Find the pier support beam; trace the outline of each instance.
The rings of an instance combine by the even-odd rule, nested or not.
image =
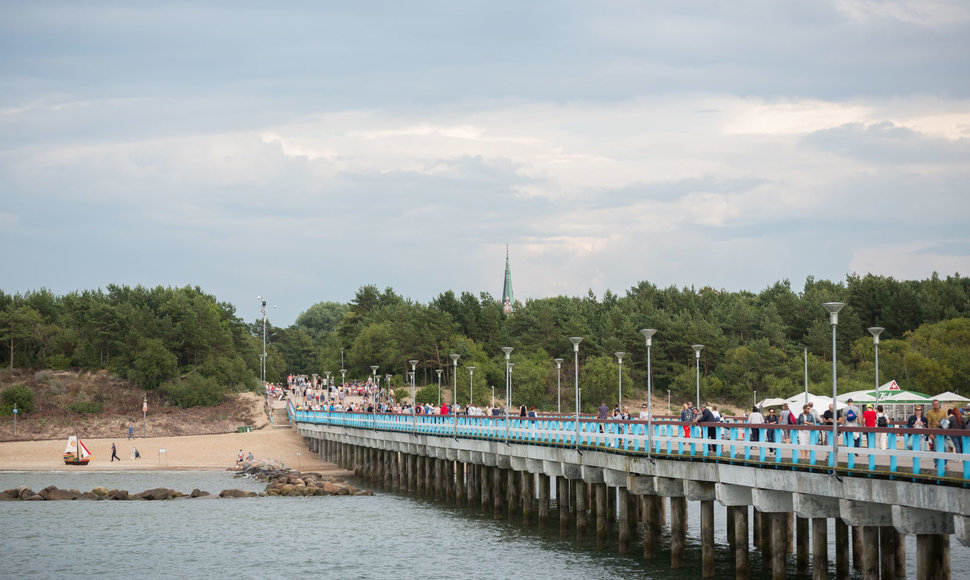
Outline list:
[[[896,536],[895,529],[891,526],[882,526],[878,528],[879,530],[879,542],[880,560],[879,565],[882,580],[895,580],[896,576],[895,549],[895,542]]]
[[[643,530],[643,557],[648,560],[653,559],[660,542],[662,526],[660,519],[660,515],[662,498],[654,495],[642,495],[640,498],[644,521]]]
[[[893,525],[901,532],[916,535],[917,541],[917,579],[951,578],[950,550],[950,534],[955,532],[954,516],[949,513],[892,505],[892,515]]]
[[[569,533],[570,507],[569,482],[565,477],[556,477],[557,491],[557,496],[556,501],[559,520],[559,525],[560,537],[567,537]]]
[[[502,484],[503,470],[496,466],[490,468],[492,473],[492,481],[491,492],[493,500],[493,509],[494,519],[501,519],[503,516],[503,510],[504,498],[502,492]]]
[[[949,534],[917,534],[916,538],[917,558],[917,580],[951,579]]]
[[[771,520],[771,574],[773,580],[784,580],[786,577],[785,562],[787,551],[787,513],[775,512],[770,514]]]
[[[817,517],[811,519],[812,529],[812,547],[813,551],[812,566],[812,580],[825,580],[827,576],[828,559],[827,557],[828,539],[828,527],[826,518]]]
[[[863,578],[866,580],[879,580],[879,536],[878,532],[879,528],[875,526],[863,526],[861,530],[862,542],[862,566]]]
[[[702,578],[710,578],[714,577],[715,570],[714,561],[714,504],[713,500],[704,500],[700,501],[701,529],[702,557]]]
[[[844,548],[849,546],[849,535],[848,526],[842,518],[835,518],[835,535],[836,557],[836,578],[847,578],[849,575],[849,550]]]
[[[617,488],[618,495],[617,502],[618,513],[617,517],[618,529],[618,550],[620,554],[628,554],[630,550],[630,539],[631,535],[629,502],[627,499],[628,494],[625,488]]]
[[[491,486],[491,480],[492,476],[491,472],[494,468],[484,465],[479,466],[480,497],[481,511],[485,513],[492,509]]]
[[[796,575],[804,576],[809,574],[810,549],[809,522],[807,518],[796,516],[795,526],[796,530]]]
[[[535,502],[534,485],[535,478],[534,474],[528,471],[522,471],[520,479],[521,485],[521,489],[520,500],[522,508],[522,520],[524,525],[531,526]]]
[[[597,483],[593,485],[595,493],[596,511],[596,529],[597,549],[601,550],[605,549],[607,541],[607,509],[608,501],[607,496],[608,488],[605,483]]]
[[[550,477],[542,472],[537,475],[538,491],[537,489],[538,501],[537,511],[538,513],[538,524],[540,529],[544,529],[548,528],[550,508]]]
[[[577,541],[584,542],[586,538],[587,526],[587,488],[585,483],[581,480],[575,480],[575,486],[576,525]]]
[[[749,547],[748,516],[748,506],[732,506],[727,508],[734,513],[734,523],[733,536],[735,540],[735,558],[736,578],[739,580],[747,580],[750,576]],[[733,531],[729,530],[729,535]]]
[[[413,495],[416,494],[418,487],[418,472],[417,468],[418,464],[418,456],[411,454],[406,454],[407,476],[407,492]]]
[[[458,505],[466,505],[466,493],[465,488],[466,484],[465,479],[465,464],[460,461],[456,461],[453,463],[454,467],[454,489],[455,503]]]
[[[683,567],[683,555],[686,533],[687,505],[686,498],[681,497],[670,497],[670,536],[671,564],[671,569],[679,569]]]

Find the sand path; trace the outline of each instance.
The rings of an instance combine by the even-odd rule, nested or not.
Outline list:
[[[220,470],[234,467],[239,449],[247,454],[251,451],[256,458],[279,460],[291,468],[322,473],[350,474],[332,464],[321,461],[297,432],[291,429],[266,428],[247,433],[148,438],[128,440],[124,437],[112,439],[85,439],[84,443],[95,458],[86,466],[66,466],[62,458],[67,440],[7,442],[0,443],[0,471],[26,471],[75,470],[101,471],[110,470],[180,470],[191,469]],[[121,461],[110,462],[112,441],[116,445]],[[132,446],[137,447],[142,459],[130,460]]]

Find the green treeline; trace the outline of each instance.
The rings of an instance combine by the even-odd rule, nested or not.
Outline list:
[[[437,399],[437,369],[443,369],[443,387],[456,383],[450,353],[460,354],[457,378],[459,402],[467,402],[470,382],[469,366],[474,366],[474,402],[488,404],[493,384],[498,398],[504,391],[504,346],[513,346],[513,403],[556,409],[556,357],[562,358],[562,408],[573,409],[574,366],[570,336],[581,336],[579,378],[584,409],[617,399],[619,369],[613,353],[623,350],[623,384],[625,396],[646,396],[646,346],[640,328],[657,328],[651,352],[655,394],[682,401],[694,398],[696,377],[693,344],[704,344],[700,360],[701,398],[749,404],[753,396],[792,396],[804,386],[804,348],[808,348],[809,389],[818,394],[831,393],[831,328],[822,302],[846,301],[839,320],[837,361],[840,393],[875,387],[874,344],[868,326],[885,326],[879,349],[881,384],[895,378],[904,388],[934,394],[947,390],[970,395],[970,279],[957,276],[907,282],[871,275],[848,277],[844,284],[808,279],[799,293],[785,280],[757,293],[665,288],[642,282],[620,297],[608,291],[600,300],[594,296],[537,298],[518,305],[513,316],[503,316],[500,302],[488,294],[444,292],[425,305],[404,299],[389,288],[382,291],[373,286],[362,287],[349,305],[322,302],[305,311],[289,329],[273,329],[274,372],[320,373],[327,370],[339,377],[341,347],[350,378],[371,375],[370,365],[379,365],[379,374],[391,374],[394,386],[404,386],[410,358],[418,360],[416,385],[430,385],[424,398]]]
[[[970,278],[955,276],[910,282],[869,275],[837,283],[809,278],[799,293],[785,280],[758,293],[666,288],[643,282],[619,295],[542,298],[517,304],[513,316],[504,316],[500,302],[488,294],[444,292],[425,305],[405,298],[390,289],[362,286],[349,304],[322,302],[308,308],[288,329],[267,325],[267,380],[278,381],[290,373],[340,375],[342,349],[348,379],[370,377],[372,364],[397,387],[405,386],[410,359],[418,360],[416,380],[426,400],[436,400],[439,368],[445,389],[457,382],[460,403],[468,402],[471,373],[467,367],[474,366],[474,402],[488,404],[494,384],[496,397],[504,395],[504,346],[513,346],[513,403],[555,410],[557,398],[556,356],[562,359],[562,408],[573,409],[574,358],[569,336],[581,336],[579,377],[585,409],[616,400],[619,368],[612,353],[623,350],[623,396],[643,398],[646,386],[646,347],[640,328],[657,328],[651,353],[655,393],[678,402],[695,397],[694,343],[704,345],[700,360],[702,398],[750,405],[753,396],[789,396],[803,390],[804,350],[807,346],[810,390],[821,395],[831,391],[831,328],[821,303],[840,300],[848,304],[839,316],[837,357],[840,393],[874,387],[874,345],[866,327],[885,326],[879,346],[880,383],[896,379],[903,388],[934,394],[947,390],[970,395]],[[109,369],[143,387],[164,390],[176,404],[185,406],[218,402],[225,392],[256,386],[262,345],[262,321],[242,322],[232,308],[195,288],[134,288],[111,286],[105,291],[73,293],[58,297],[45,290],[15,296],[0,294],[0,365],[36,368]],[[461,354],[456,377],[450,355]]]
[[[256,388],[259,362],[258,342],[247,325],[235,315],[234,307],[202,292],[199,288],[146,288],[109,285],[106,291],[85,291],[56,296],[46,289],[13,296],[0,293],[0,360],[4,367],[99,370],[107,369],[148,390],[161,389],[172,403],[181,406],[212,405],[220,402],[226,392]]]

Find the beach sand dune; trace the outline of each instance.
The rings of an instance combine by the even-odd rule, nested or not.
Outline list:
[[[221,470],[235,467],[237,454],[241,448],[244,454],[251,452],[258,459],[275,459],[294,469],[324,473],[349,475],[350,473],[324,461],[308,449],[307,442],[294,430],[269,427],[251,432],[135,439],[120,438],[108,439],[84,439],[84,443],[95,458],[86,466],[66,466],[62,457],[67,440],[0,442],[0,470],[7,471],[21,470],[26,471],[74,470],[102,471],[107,470],[183,470],[188,469]],[[120,461],[110,461],[112,442],[116,445]],[[136,447],[141,455],[140,459],[130,460],[132,447]]]

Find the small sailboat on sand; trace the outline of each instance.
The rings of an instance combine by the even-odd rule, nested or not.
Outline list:
[[[78,437],[75,435],[69,437],[63,457],[65,464],[70,465],[87,465],[93,456]]]

